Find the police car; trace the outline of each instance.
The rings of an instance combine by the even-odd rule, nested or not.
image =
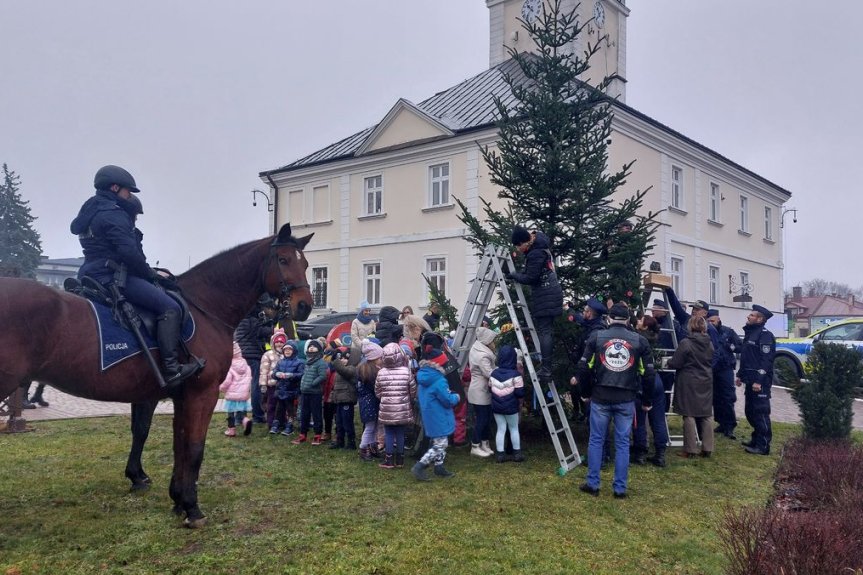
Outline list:
[[[811,349],[816,342],[835,343],[854,348],[863,355],[863,318],[856,318],[838,322],[816,331],[806,338],[785,338],[776,340],[776,352],[774,362],[774,375],[779,378],[784,369],[779,366],[785,366],[793,371],[801,379],[804,374],[804,367]]]

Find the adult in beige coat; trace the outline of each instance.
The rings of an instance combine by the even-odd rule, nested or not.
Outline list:
[[[472,444],[471,455],[482,457],[487,457],[495,453],[490,447],[490,425],[492,417],[491,404],[491,392],[489,386],[489,379],[495,367],[495,359],[494,342],[496,335],[492,330],[484,327],[478,327],[476,331],[476,340],[469,351],[469,362],[471,378],[467,393],[467,399],[473,410],[475,421],[472,437]]]
[[[683,416],[684,428],[684,450],[678,454],[682,457],[696,457],[700,454],[697,442],[699,434],[702,441],[700,453],[701,457],[709,457],[714,450],[712,361],[713,347],[707,332],[707,321],[702,317],[693,315],[688,324],[689,336],[682,340],[673,356],[668,363],[669,367],[676,370],[674,393],[674,410]]]

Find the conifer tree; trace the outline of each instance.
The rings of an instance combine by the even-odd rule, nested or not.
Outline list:
[[[41,242],[39,234],[33,227],[35,219],[30,213],[29,202],[22,199],[19,193],[20,177],[4,163],[2,167],[3,171],[3,181],[0,185],[0,277],[34,277],[41,258]]]
[[[611,80],[606,77],[593,87],[579,80],[588,72],[590,58],[599,51],[603,36],[594,45],[589,42],[583,55],[571,53],[576,41],[588,24],[577,20],[577,7],[571,12],[561,11],[561,0],[552,0],[535,21],[521,23],[538,47],[537,54],[510,52],[520,71],[505,78],[515,102],[509,106],[500,98],[495,99],[498,115],[499,139],[495,148],[487,146],[481,150],[490,172],[492,183],[500,187],[498,196],[508,202],[501,212],[483,199],[484,223],[460,202],[461,220],[468,228],[468,239],[480,254],[487,244],[509,245],[512,226],[517,223],[543,231],[552,242],[552,252],[557,258],[557,273],[566,295],[580,299],[596,295],[637,302],[642,264],[658,225],[653,214],[639,215],[646,189],[619,199],[620,191],[630,173],[632,161],[614,172],[607,172],[612,120],[612,101],[605,92]],[[618,235],[618,226],[628,219],[634,225],[630,233]]]

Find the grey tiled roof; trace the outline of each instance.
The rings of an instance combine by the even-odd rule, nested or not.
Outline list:
[[[500,97],[507,106],[511,106],[514,99],[505,80],[507,73],[517,80],[524,77],[518,65],[512,60],[508,60],[433,96],[417,104],[417,108],[433,117],[456,133],[492,125],[497,115],[494,96]],[[261,174],[281,172],[353,156],[378,125],[367,128],[344,139],[284,166]]]

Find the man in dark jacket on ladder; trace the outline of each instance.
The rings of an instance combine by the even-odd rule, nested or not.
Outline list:
[[[548,237],[542,232],[535,231],[531,232],[523,227],[516,225],[513,230],[511,240],[517,251],[525,255],[525,264],[522,272],[507,273],[507,278],[532,288],[528,306],[537,334],[541,358],[541,365],[537,375],[541,382],[549,382],[552,376],[553,328],[554,319],[563,314],[563,293],[556,274]]]

